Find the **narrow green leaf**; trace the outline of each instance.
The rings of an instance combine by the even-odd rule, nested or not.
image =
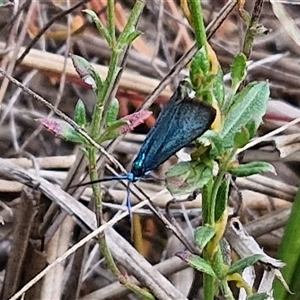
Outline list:
[[[118,130],[113,130],[115,131],[106,131],[94,140],[99,144],[100,144],[106,141],[112,140],[118,137],[119,135],[120,137],[120,134]]]
[[[108,126],[112,123],[116,121],[119,111],[119,103],[118,99],[114,98],[110,103],[107,113],[106,118],[106,125]]]
[[[121,131],[120,128],[125,125],[127,125],[127,121],[122,119],[119,119],[109,125],[106,129],[100,136],[95,139],[96,142],[100,144],[106,141],[114,139],[121,135]]]
[[[141,32],[139,31],[133,30],[132,32],[125,36],[124,37],[123,43],[125,44],[121,45],[120,46],[128,45],[132,43],[137,37],[141,35]]]
[[[255,136],[257,129],[256,130],[256,125],[254,120],[250,120],[246,125],[247,126],[245,126],[247,130],[249,135],[249,139],[253,138]]]
[[[97,89],[100,90],[103,86],[102,80],[98,73],[97,73],[93,67],[87,60],[82,57],[75,55],[71,56],[73,64],[77,72],[83,81],[84,82],[89,85],[93,88],[93,90]]]
[[[247,297],[247,300],[262,300],[273,299],[271,298],[275,299],[274,298],[269,296],[272,296],[267,294],[267,293],[258,293],[260,294],[255,294],[251,296]]]
[[[95,24],[97,28],[99,31],[107,41],[110,46],[111,46],[112,40],[111,35],[110,37],[109,31],[105,27],[94,11],[87,9],[86,9],[82,11],[86,13],[91,17],[91,18]]]
[[[69,129],[62,137],[68,141],[85,145],[87,146],[91,144],[89,142],[85,140],[85,138],[72,128]]]
[[[239,177],[244,177],[256,174],[264,173],[265,172],[270,172],[274,174],[276,174],[276,170],[275,170],[274,166],[269,163],[265,162],[249,162],[251,163],[241,164],[236,167],[229,169],[228,172],[233,175]]]
[[[93,68],[91,67],[89,70],[89,71],[91,75],[95,81],[96,85],[97,86],[92,88],[95,90],[95,89],[99,91],[103,88],[103,87],[105,83],[103,83],[101,78],[97,71]]]
[[[71,55],[71,58],[75,69],[78,74],[84,83],[88,84],[88,85],[92,86],[93,89],[95,89],[96,85],[95,81],[90,71],[90,70],[92,67],[90,63],[87,60],[80,56],[76,55]]]
[[[196,244],[201,250],[202,251],[207,244],[214,236],[216,232],[215,228],[206,226],[199,226],[195,231],[195,240]]]
[[[202,86],[204,81],[206,80],[206,75],[207,75],[210,68],[210,64],[208,60],[206,54],[205,49],[203,46],[197,53],[194,57],[191,63],[190,70],[190,77],[192,85],[194,86],[197,91],[197,88]]]
[[[223,216],[224,212],[227,208],[228,199],[229,195],[229,179],[223,179],[218,191],[216,199],[215,216],[216,223],[222,216]]]
[[[84,127],[84,125],[85,127],[87,122],[86,119],[86,110],[85,105],[81,99],[80,98],[77,102],[76,107],[75,105],[74,119],[77,124]]]
[[[240,84],[244,79],[246,75],[246,67],[247,59],[246,57],[242,52],[234,57],[234,59],[233,63],[231,67],[231,73],[232,85],[233,95],[238,88]]]
[[[284,286],[283,281],[280,277],[284,277],[286,284],[296,295],[300,295],[300,271],[300,228],[299,224],[300,216],[300,187],[298,187],[297,193],[293,202],[292,209],[288,220],[286,224],[283,236],[278,251],[277,257],[287,265],[282,269],[282,276],[278,276],[278,280],[275,281],[274,286],[274,299],[289,299],[290,297],[287,287]],[[296,299],[300,297],[295,297]]]
[[[269,86],[265,83],[251,83],[240,93],[234,97],[233,102],[225,119],[220,135],[223,139],[224,147],[229,148],[233,147],[234,143],[234,138],[236,133],[240,131],[242,126],[246,126],[252,119],[255,123],[255,128],[256,130],[262,121],[262,118],[266,111],[266,107],[269,96]]]
[[[264,256],[260,254],[256,254],[242,259],[241,259],[233,263],[230,267],[227,273],[227,275],[231,275],[235,273],[239,273],[243,271],[246,267],[252,266],[257,262]]]
[[[180,252],[176,253],[176,257],[177,256],[183,260],[188,263],[188,265],[195,269],[199,271],[207,274],[215,278],[217,278],[217,277],[212,267],[209,262],[206,261],[202,258],[198,256],[191,254],[187,252]]]
[[[207,130],[201,137],[197,139],[197,142],[204,146],[206,145],[210,145],[209,154],[210,159],[214,160],[218,158],[220,155],[224,153],[224,147],[223,140],[220,136],[219,133],[213,130]]]
[[[118,129],[123,126],[129,123],[127,122],[129,121],[127,121],[123,119],[118,119],[120,120],[117,120],[113,122],[107,127],[106,131],[109,132],[116,131],[114,130]],[[119,134],[121,133],[120,131]]]
[[[239,132],[237,132],[234,138],[234,146],[236,149],[244,147],[249,141],[250,139],[250,134],[247,128],[243,126],[242,126]]]
[[[225,96],[225,92],[223,76],[223,72],[221,68],[219,68],[218,73],[215,77],[213,88],[213,93],[220,107],[222,108],[223,106]]]

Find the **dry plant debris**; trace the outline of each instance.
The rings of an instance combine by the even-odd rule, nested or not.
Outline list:
[[[48,109],[2,78],[0,90],[1,113],[0,118],[1,127],[0,136],[1,161],[0,200],[1,211],[0,244],[0,268],[4,271],[9,252],[18,250],[19,262],[7,264],[7,273],[2,272],[2,299],[7,299],[20,289],[28,280],[61,255],[85,235],[76,224],[80,223],[88,231],[95,228],[94,215],[84,210],[91,200],[89,187],[81,196],[81,202],[71,203],[62,211],[54,204],[68,197],[57,190],[55,185],[62,185],[66,179],[76,183],[83,175],[86,167],[81,161],[80,151],[72,144],[55,137],[42,129],[35,120],[52,114]],[[80,97],[91,110],[94,100],[89,88],[80,81],[69,58],[69,53],[80,55],[92,62],[99,74],[106,74],[110,53],[104,40],[81,9],[90,8],[97,12],[101,20],[106,23],[106,1],[20,1],[0,7],[1,14],[6,17],[1,20],[0,50],[1,68],[46,99],[69,116],[73,116],[75,104]],[[277,175],[264,174],[237,180],[236,184],[242,195],[243,203],[239,218],[253,237],[266,237],[260,240],[260,246],[272,254],[276,252],[299,182],[300,139],[298,123],[276,135],[243,152],[243,161],[248,162],[255,160],[269,161],[276,167]],[[147,1],[139,26],[142,36],[135,41],[129,53],[117,94],[120,104],[119,116],[123,117],[141,107],[148,96],[173,67],[180,57],[188,52],[194,43],[193,35],[181,11],[177,0],[164,1]],[[271,88],[271,98],[263,124],[260,129],[261,136],[283,125],[300,116],[299,62],[300,40],[298,35],[300,6],[288,2],[282,6],[287,14],[282,15],[280,9],[273,12],[271,3],[265,1],[260,21],[269,33],[256,37],[249,67],[248,80],[268,80]],[[65,299],[124,299],[128,291],[118,284],[107,270],[95,241],[90,240],[86,245],[47,273],[44,281],[39,281],[26,294],[27,299],[47,297],[58,300],[63,294]],[[169,294],[172,289],[157,274],[169,275],[187,267],[179,259],[169,258],[169,265],[161,261],[169,237],[163,225],[144,208],[140,208],[142,219],[144,249],[143,254],[151,264],[159,264],[153,270],[146,260],[137,265],[133,262],[141,258],[131,247],[113,233],[112,248],[118,262],[125,263],[128,269],[140,282],[160,286],[163,299],[177,299],[181,294]],[[154,113],[145,124],[123,138],[103,146],[128,169],[148,130],[154,123],[161,105],[167,101],[178,81],[188,73],[185,67],[166,87],[152,104],[148,102],[143,107],[150,106]],[[241,39],[245,28],[235,9],[223,22],[211,39],[211,44],[217,54],[226,76],[233,57],[240,49]],[[173,204],[171,212],[184,229],[195,226],[201,203],[201,195],[194,200],[183,204]],[[107,220],[118,210],[124,210],[122,204],[127,192],[120,183],[104,183]],[[160,181],[141,183],[140,187],[163,209],[172,198]],[[118,1],[115,6],[117,30],[122,31],[133,1]],[[227,1],[202,1],[207,25],[214,20]],[[124,237],[129,238],[130,223],[125,219],[114,227]],[[173,157],[160,168],[154,176],[161,178],[168,167],[176,161]],[[32,189],[24,189],[23,184],[30,180]],[[35,183],[41,185],[42,195],[36,192]],[[99,164],[104,166],[109,162],[101,157]],[[252,1],[248,1],[245,8],[251,10]],[[233,194],[232,204],[236,206],[236,198]],[[74,218],[66,218],[66,211]],[[74,198],[79,198],[80,194],[73,194]],[[35,41],[35,37],[41,33],[40,38]],[[152,272],[145,276],[145,270]],[[138,200],[133,196],[133,204]]]

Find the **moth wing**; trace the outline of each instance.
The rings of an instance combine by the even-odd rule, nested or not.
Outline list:
[[[208,129],[209,129],[215,117],[215,111],[213,107],[200,101],[195,99],[186,98],[176,102],[165,109],[164,114],[158,121],[159,121],[154,128],[144,145],[143,153],[145,154],[144,169],[145,173],[154,169],[164,162],[178,151],[201,135]]]

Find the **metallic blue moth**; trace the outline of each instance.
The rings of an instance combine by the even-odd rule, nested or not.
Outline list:
[[[85,183],[79,186],[100,182],[112,180],[129,180],[127,190],[129,191],[129,182],[136,182],[137,180],[155,169],[182,148],[190,143],[211,127],[216,115],[215,109],[210,105],[188,96],[185,85],[181,84],[177,89],[163,109],[158,118],[155,125],[151,129],[141,147],[139,152],[132,165],[131,172],[123,175],[107,177],[96,181]],[[128,206],[130,208],[130,202],[127,198]]]
[[[154,127],[149,132],[136,158],[133,163],[131,172],[127,174],[127,178],[131,181],[136,181],[144,175],[155,169],[182,148],[203,134],[208,129],[209,129],[215,118],[216,112],[214,108],[210,105],[193,98],[184,95],[185,90],[184,86],[180,85],[160,114]]]

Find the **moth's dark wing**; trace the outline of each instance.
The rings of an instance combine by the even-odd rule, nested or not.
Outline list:
[[[152,146],[156,149],[160,145],[156,145],[158,144],[161,138],[161,137],[156,136],[162,134],[164,135],[164,131],[168,131],[167,130],[166,126],[172,121],[173,117],[173,113],[175,109],[175,105],[177,101],[181,101],[181,97],[179,87],[174,93],[170,99],[161,112],[155,124],[151,129],[148,134],[144,142],[141,147],[139,152],[132,165],[131,173],[136,177],[140,177],[144,175],[148,170],[149,172],[149,167],[145,168],[146,167],[145,162],[148,158],[148,154]]]
[[[150,145],[149,139],[150,140],[152,140],[153,136],[157,134],[157,127],[160,127],[163,132],[164,128],[164,124],[169,122],[173,118],[172,113],[176,107],[176,103],[180,102],[182,101],[181,97],[181,92],[180,88],[178,88],[171,97],[170,99],[164,107],[158,117],[155,124],[148,133],[146,139],[143,144],[140,150],[141,153],[143,149],[143,147]],[[137,157],[138,158],[139,154]]]
[[[213,107],[195,99],[186,98],[182,100],[176,101],[171,105],[165,108],[164,113],[159,119],[157,124],[151,131],[151,135],[148,135],[141,149],[139,154],[134,163],[132,172],[139,171],[143,172],[143,174],[156,168],[179,150],[194,140],[205,132],[211,125],[215,117],[215,111]],[[141,169],[134,167],[143,161],[140,165]]]
[[[203,134],[208,129],[209,129],[215,118],[215,110],[210,106],[197,100],[188,98],[177,104],[174,108],[173,117],[169,123],[165,123],[164,128],[158,127],[155,136],[153,136],[153,140],[158,139],[158,142],[153,142],[151,143],[158,147],[152,147],[149,149],[145,163],[145,169],[148,171],[153,170],[182,148]]]

